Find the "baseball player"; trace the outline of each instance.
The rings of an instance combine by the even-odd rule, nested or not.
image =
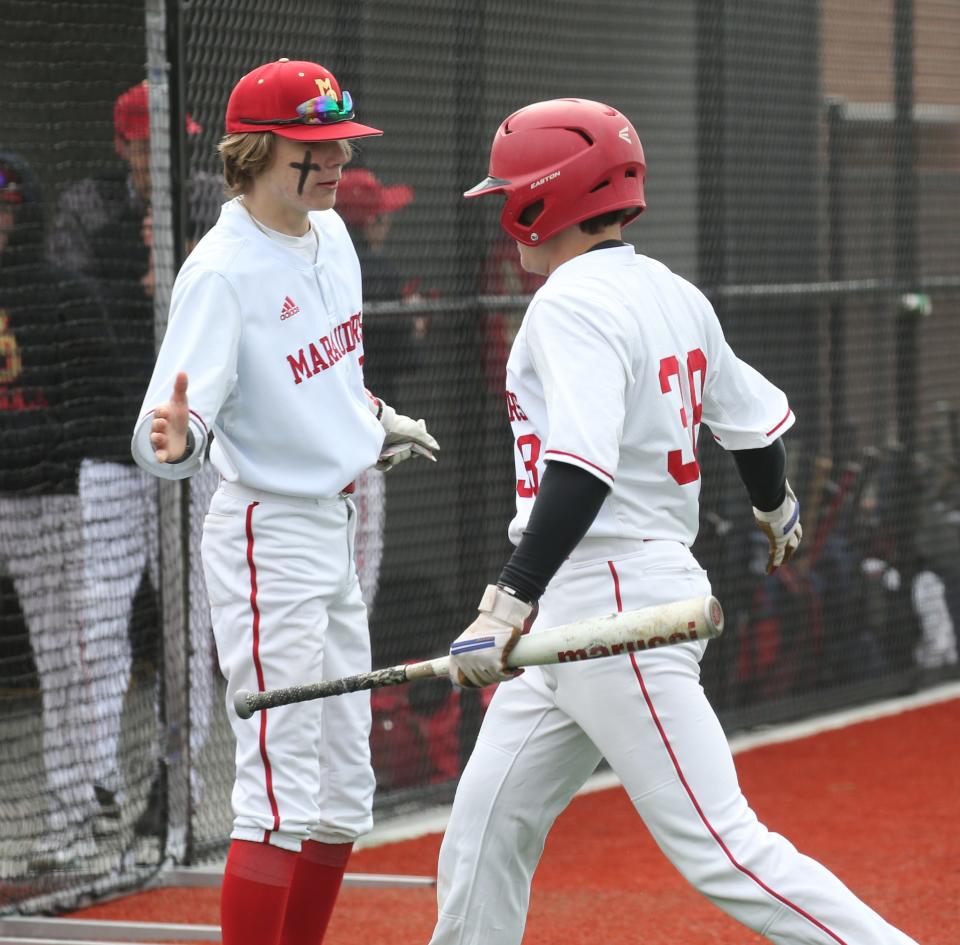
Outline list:
[[[153,589],[158,587],[157,498],[150,476],[131,462],[127,432],[136,415],[154,361],[154,317],[148,85],[145,81],[126,89],[113,103],[114,145],[119,164],[68,186],[58,198],[54,224],[47,236],[47,254],[92,281],[105,316],[103,339],[111,352],[110,375],[121,391],[100,414],[97,435],[85,443],[78,488],[82,512],[84,553],[83,642],[89,687],[88,724],[96,734],[96,745],[89,753],[89,769],[102,810],[118,820],[127,792],[120,750],[124,699],[132,676],[133,656],[129,629],[138,588],[145,570]],[[212,708],[209,613],[199,568],[192,565],[190,626],[195,684],[191,692],[191,756],[196,760],[204,743]],[[187,183],[189,215],[194,230],[210,228],[223,197],[222,180],[198,172]],[[191,488],[191,519],[204,514],[217,479],[200,476]],[[136,825],[137,833],[161,829],[161,809],[150,803]],[[194,768],[192,801],[198,807],[201,795],[199,775]],[[191,136],[200,132],[200,126],[188,117],[184,129]]]
[[[98,853],[92,832],[103,812],[94,791],[90,758],[96,747],[90,730],[81,618],[84,580],[81,503],[78,493],[78,472],[83,453],[114,390],[103,386],[111,365],[103,354],[104,319],[82,282],[45,260],[43,210],[39,187],[29,165],[14,152],[0,152],[0,443],[0,565],[14,584],[33,650],[42,701],[43,749],[46,777],[44,829],[24,864],[31,870],[59,868],[88,859]]]
[[[606,757],[662,851],[699,891],[745,925],[783,945],[903,945],[912,941],[863,904],[827,870],[760,825],[740,791],[727,741],[698,681],[703,643],[691,643],[593,662],[508,671],[504,659],[539,605],[532,633],[573,620],[708,594],[711,584],[689,550],[697,533],[700,474],[696,451],[699,426],[705,422],[722,447],[732,452],[769,545],[769,572],[786,563],[802,539],[796,498],[785,478],[785,451],[780,438],[795,420],[783,393],[734,355],[708,302],[693,286],[621,240],[621,229],[644,210],[644,154],[632,123],[612,107],[581,99],[536,102],[505,119],[492,142],[489,177],[464,195],[505,194],[501,225],[517,243],[523,268],[548,277],[529,305],[508,359],[506,404],[515,440],[517,512],[508,532],[517,547],[498,578],[482,595],[478,618],[450,647],[451,674],[463,687],[512,680],[496,690],[457,793],[438,863],[439,918],[431,945],[518,945],[522,939],[531,879],[551,824],[602,759]]]
[[[202,464],[209,433],[214,434],[210,458],[223,477],[204,523],[202,555],[219,661],[227,681],[228,708],[237,689],[261,689],[369,670],[370,652],[366,615],[353,559],[355,511],[349,496],[355,477],[371,465],[387,468],[416,454],[431,458],[438,445],[423,423],[403,416],[364,389],[361,276],[356,252],[334,207],[341,170],[351,154],[349,140],[382,133],[355,120],[352,98],[323,65],[283,59],[259,67],[238,80],[226,108],[226,135],[219,145],[227,187],[236,196],[224,205],[219,221],[199,243],[176,278],[168,326],[133,437],[136,461],[159,477],[179,478],[194,474]],[[370,698],[362,693],[332,702],[286,707],[243,721],[228,709],[237,743],[233,831],[221,895],[223,942],[304,945],[322,942],[353,840],[370,829],[374,776],[369,757]]]

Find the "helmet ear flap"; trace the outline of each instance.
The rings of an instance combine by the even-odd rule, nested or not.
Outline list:
[[[539,198],[528,204],[514,217],[509,212],[509,200],[501,219],[501,223],[514,239],[520,239],[531,244],[536,243],[540,238],[539,234],[530,230],[543,214],[546,205],[543,198]],[[508,214],[511,218],[509,227],[507,223]]]
[[[543,199],[538,199],[525,207],[518,215],[517,220],[519,224],[525,227],[531,227],[544,210],[545,205]]]

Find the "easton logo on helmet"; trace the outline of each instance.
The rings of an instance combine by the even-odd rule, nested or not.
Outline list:
[[[559,170],[541,178],[530,185],[530,190],[535,189],[544,184],[559,177],[561,172]]]

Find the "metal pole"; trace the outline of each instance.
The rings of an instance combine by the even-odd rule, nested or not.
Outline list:
[[[894,189],[893,200],[894,276],[898,286],[900,303],[896,315],[895,388],[898,450],[895,457],[896,511],[891,513],[888,526],[894,541],[896,562],[907,585],[912,581],[915,563],[915,531],[919,510],[919,489],[916,480],[916,460],[918,416],[918,352],[919,310],[908,301],[915,296],[919,272],[917,243],[918,189],[915,163],[914,80],[914,0],[895,0],[893,29],[894,103]]]
[[[895,100],[894,121],[894,270],[901,298],[915,292],[919,273],[917,240],[918,192],[915,163],[916,153],[914,112],[913,0],[894,0],[894,42],[893,55]],[[912,457],[916,446],[917,411],[917,346],[918,320],[915,308],[902,303],[897,316],[896,396],[897,434],[906,454]]]
[[[180,861],[186,853],[189,824],[189,753],[187,736],[189,721],[189,685],[184,685],[188,663],[188,544],[189,498],[185,483],[164,480],[158,484],[161,625],[163,645],[161,687],[165,732],[159,776],[163,779],[167,829],[164,852]],[[153,243],[156,289],[154,297],[156,336],[158,346],[165,331],[173,280],[182,262],[186,244],[182,188],[185,160],[182,58],[179,54],[179,3],[175,0],[147,0],[145,6],[148,76],[151,106],[151,154]]]
[[[487,402],[481,367],[483,309],[478,305],[472,305],[449,318],[449,344],[455,367],[452,402],[458,406],[454,421],[459,442],[457,539],[459,560],[455,584],[457,599],[468,605],[481,588],[477,578],[489,567],[484,554],[491,528],[503,529],[503,522],[493,522],[484,512],[489,487],[484,469],[472,457],[486,455]],[[489,129],[484,128],[485,76],[484,58],[485,0],[458,5],[456,15],[454,93],[454,168],[457,181],[465,188],[484,174],[489,146]],[[480,271],[486,247],[476,207],[461,199],[456,204],[454,223],[457,252],[454,271],[456,293],[476,298],[479,293]],[[461,746],[465,756],[472,746],[481,718],[479,698],[475,691],[462,700]]]
[[[845,102],[833,99],[827,105],[828,193],[828,270],[830,282],[841,282],[845,275],[845,217],[843,148],[845,129]],[[851,447],[848,436],[847,393],[846,324],[847,305],[845,296],[837,295],[831,299],[829,310],[829,377],[830,455],[835,465],[848,455]]]

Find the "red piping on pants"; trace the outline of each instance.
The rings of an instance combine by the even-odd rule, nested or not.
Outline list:
[[[840,945],[848,945],[843,939],[800,907],[772,889],[752,872],[737,861],[707,817],[687,781],[675,753],[654,707],[637,662],[636,654],[632,653],[630,659],[649,712],[681,783],[702,822],[734,868],[746,876],[776,900],[807,920],[830,937]],[[608,562],[614,583],[614,589],[618,613],[623,610],[619,577],[613,560]]]
[[[265,685],[259,651],[260,641],[260,614],[257,597],[258,591],[256,566],[254,558],[253,511],[259,503],[254,502],[247,506],[246,522],[247,556],[250,579],[250,603],[252,615],[252,657],[257,677],[258,691],[265,691]],[[264,767],[266,792],[274,821],[272,830],[279,829],[280,822],[278,806],[273,788],[272,771],[266,747],[267,718],[268,710],[260,712],[259,744],[261,757]],[[264,843],[269,842],[270,830],[264,832]]]

